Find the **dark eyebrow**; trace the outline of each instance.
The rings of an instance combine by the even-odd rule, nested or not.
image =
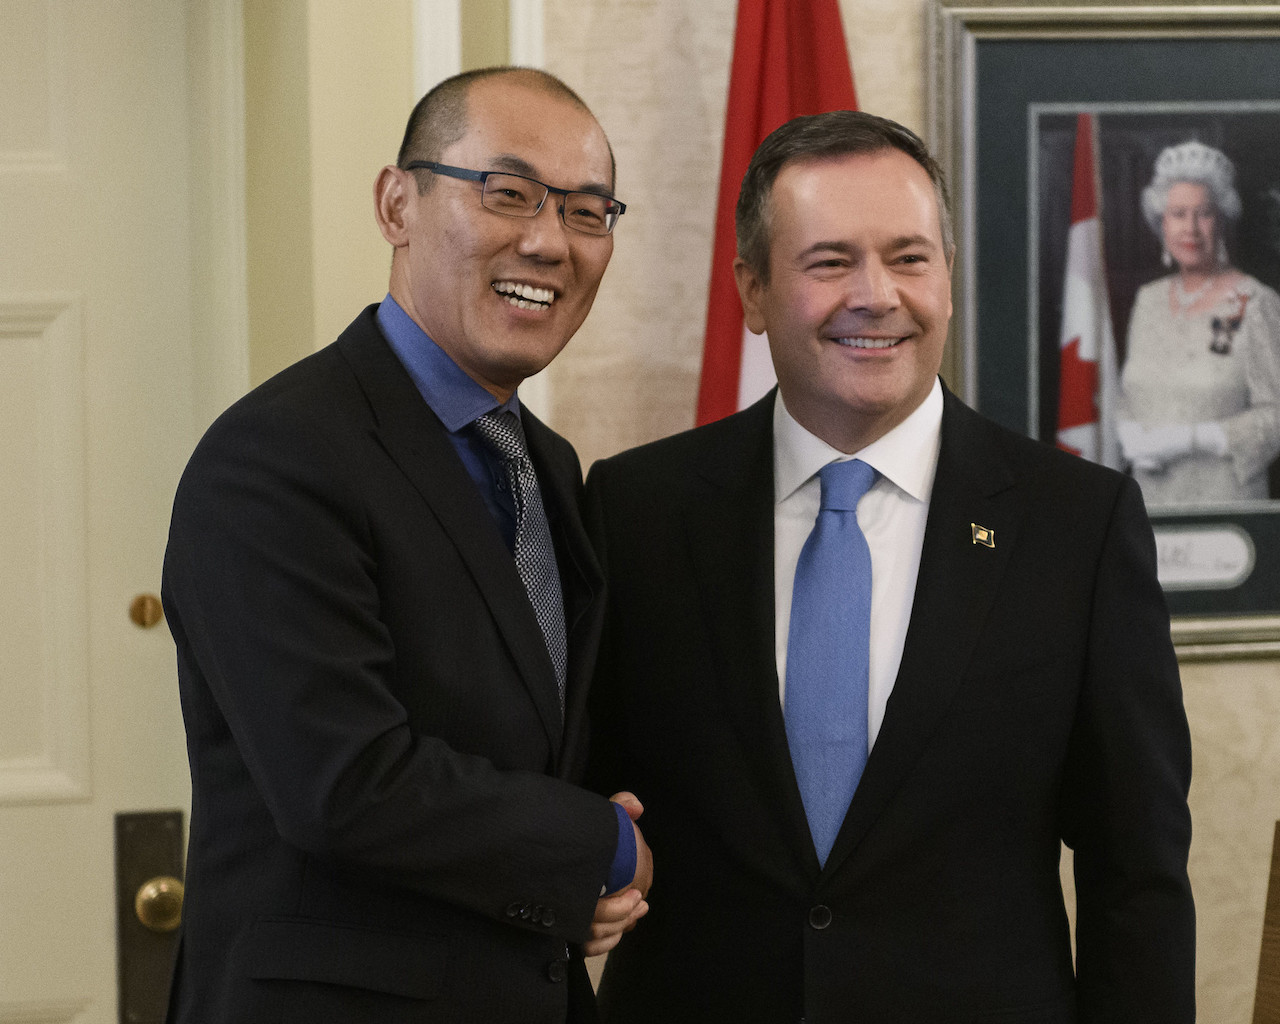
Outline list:
[[[534,167],[526,161],[516,156],[508,154],[502,154],[489,161],[490,169],[504,171],[528,177],[536,177]]]
[[[799,253],[797,258],[801,259],[821,253],[833,252],[852,257],[858,256],[858,250],[846,242],[839,240],[828,240],[814,243]],[[889,242],[888,249],[894,251],[920,246],[934,249],[938,247],[935,241],[924,235],[913,234],[896,237]]]
[[[811,245],[797,254],[797,258],[802,260],[815,254],[834,252],[849,256],[855,255],[854,247],[839,241],[821,241]]]
[[[512,154],[500,154],[489,161],[490,169],[503,171],[519,175],[540,181],[536,169],[525,160]],[[607,198],[613,198],[612,191],[609,186],[601,183],[591,182],[577,185],[566,190],[597,194]]]

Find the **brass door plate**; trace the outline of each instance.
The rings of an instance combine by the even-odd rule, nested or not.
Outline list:
[[[161,888],[160,896],[167,899],[174,886],[167,884],[183,878],[183,815],[181,811],[120,813],[115,816],[115,845],[119,1003],[119,1024],[164,1024],[171,972],[180,932],[176,930],[155,930],[155,920],[150,927],[141,921],[138,906],[153,889]]]

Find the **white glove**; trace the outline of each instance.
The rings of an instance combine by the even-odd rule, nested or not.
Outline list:
[[[1117,433],[1124,456],[1138,469],[1150,472],[1160,472],[1171,462],[1191,453],[1193,449],[1193,427],[1189,424],[1169,424],[1146,428],[1132,419],[1117,421]]]
[[[1153,472],[1162,471],[1168,464],[1194,452],[1201,452],[1217,457],[1226,457],[1229,451],[1227,435],[1222,425],[1214,421],[1205,421],[1194,424],[1168,424],[1147,428],[1133,420],[1119,420],[1117,424],[1117,433],[1124,456],[1138,469]]]
[[[1193,446],[1196,451],[1223,458],[1227,457],[1229,453],[1228,439],[1224,428],[1221,423],[1213,421],[1205,421],[1196,424],[1193,429]]]

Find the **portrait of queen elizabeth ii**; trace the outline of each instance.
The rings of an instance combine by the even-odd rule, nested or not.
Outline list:
[[[1140,197],[1144,218],[1163,246],[1162,262],[1170,272],[1139,287],[1129,320],[1115,424],[1124,460],[1141,487],[1148,506],[1268,499],[1268,469],[1280,452],[1280,295],[1231,263],[1229,233],[1242,214],[1233,161],[1220,150],[1191,139],[1164,149],[1155,160],[1153,177]]]

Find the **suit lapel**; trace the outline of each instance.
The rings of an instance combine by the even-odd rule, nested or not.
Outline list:
[[[562,723],[554,671],[540,630],[510,554],[437,416],[432,412],[378,330],[371,306],[337,341],[363,389],[375,416],[374,436],[413,485],[459,553],[508,646],[554,749],[560,750]]]
[[[984,421],[950,394],[945,393],[941,446],[924,538],[920,568],[902,661],[879,734],[825,870],[831,871],[851,852],[873,824],[929,741],[960,683],[1017,537],[1022,511],[1013,476],[987,435]],[[990,530],[994,548],[974,540],[974,526]]]
[[[792,848],[798,863],[817,871],[807,823],[791,763],[780,702],[776,662],[774,580],[773,393],[724,423],[723,438],[707,437],[706,454],[687,520],[690,551],[701,599],[725,670],[717,674],[724,709],[767,804],[780,814],[775,826]]]

